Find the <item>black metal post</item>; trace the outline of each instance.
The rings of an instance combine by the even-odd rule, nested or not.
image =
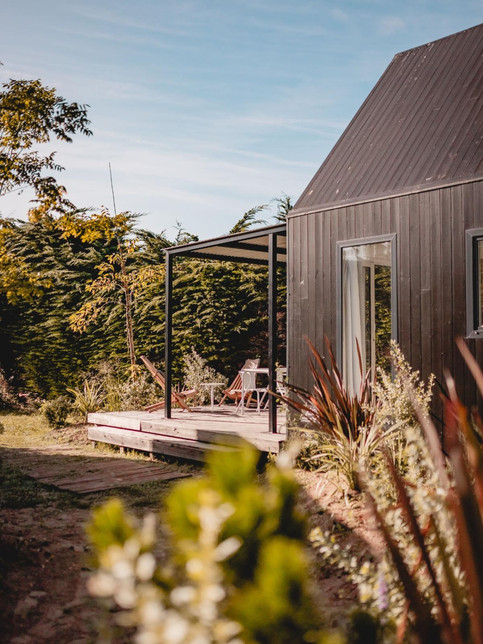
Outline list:
[[[172,267],[173,259],[168,251],[166,254],[165,301],[165,418],[171,418],[172,375],[171,369],[172,359],[172,278],[173,274]]]
[[[268,285],[268,365],[269,373],[268,384],[270,391],[275,392],[277,343],[277,235],[273,233],[269,235],[268,246],[268,270],[269,274]],[[269,395],[269,431],[273,433],[277,433],[277,401],[275,396]]]

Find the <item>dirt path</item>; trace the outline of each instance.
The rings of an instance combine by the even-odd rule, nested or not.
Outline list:
[[[86,541],[84,526],[89,517],[89,510],[73,509],[63,512],[56,507],[48,508],[27,508],[16,510],[0,510],[1,533],[0,540],[0,562],[2,582],[0,594],[1,620],[4,630],[0,641],[22,644],[49,642],[58,644],[94,642],[100,625],[101,613],[97,604],[86,595],[85,582],[89,572],[87,560],[88,548]]]
[[[3,496],[0,500],[0,641],[15,644],[84,644],[96,642],[107,624],[102,607],[88,596],[85,585],[90,572],[89,551],[85,530],[93,507],[111,495],[121,496],[134,511],[142,512],[158,507],[159,496],[168,488],[170,480],[189,475],[187,471],[166,463],[152,463],[93,450],[90,445],[58,444],[1,449],[0,483]],[[113,641],[121,642],[122,638],[111,635]],[[108,493],[92,491],[110,489]],[[32,475],[37,481],[21,475]],[[72,493],[74,488],[83,494]]]

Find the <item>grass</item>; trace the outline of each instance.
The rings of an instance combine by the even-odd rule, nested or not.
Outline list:
[[[9,466],[2,462],[0,465],[0,508],[17,509],[39,507],[44,507],[54,505],[60,508],[73,507],[87,507],[81,497],[71,492],[61,490],[42,484],[31,478],[23,474],[18,468]]]
[[[52,443],[51,431],[42,415],[38,414],[27,415],[23,414],[0,414],[0,422],[3,426],[3,432],[0,436],[0,447],[29,447],[35,445],[40,446]]]
[[[82,446],[86,456],[99,450],[116,458],[122,458],[128,460],[151,460],[147,454],[128,449],[122,456],[117,447],[101,443],[96,446],[86,440],[86,430],[84,426],[76,424],[73,419],[65,428],[54,430],[49,427],[44,417],[39,413],[30,415],[22,414],[2,413],[0,417],[0,426],[3,430],[0,434],[0,508],[20,509],[25,508],[58,507],[59,509],[90,508],[99,504],[114,496],[122,498],[125,504],[135,511],[148,508],[157,509],[162,498],[170,488],[170,481],[152,481],[147,483],[81,495],[41,483],[26,475],[14,464],[8,462],[8,450],[27,448],[43,447],[57,443],[65,443]],[[198,466],[179,462],[173,459],[160,459],[159,463],[166,463],[167,467],[190,473],[200,471]],[[68,457],[76,460],[82,457]]]

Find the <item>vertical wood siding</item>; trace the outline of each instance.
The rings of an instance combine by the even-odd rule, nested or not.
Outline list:
[[[288,269],[288,355],[289,377],[292,382],[303,387],[310,387],[305,336],[309,337],[323,355],[325,351],[323,337],[327,335],[335,349],[338,330],[336,326],[336,288],[337,242],[392,233],[397,235],[397,274],[394,278],[398,289],[398,330],[401,349],[414,368],[419,370],[424,379],[432,372],[441,382],[446,368],[454,375],[459,390],[469,404],[476,400],[475,387],[453,340],[458,336],[464,336],[466,328],[465,273],[465,229],[483,227],[483,181],[470,183],[289,218],[288,225],[289,260]],[[483,365],[483,340],[470,340],[469,345],[479,362]]]

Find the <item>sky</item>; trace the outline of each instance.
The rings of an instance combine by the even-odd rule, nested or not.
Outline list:
[[[397,53],[483,22],[482,0],[339,0],[76,0],[0,0],[0,83],[12,78],[40,79],[67,100],[88,104],[93,137],[76,136],[72,144],[51,143],[64,170],[57,178],[67,189],[69,198],[79,207],[113,208],[109,172],[111,163],[117,211],[141,212],[140,227],[175,238],[177,222],[187,231],[203,239],[226,234],[245,212],[256,205],[269,204],[264,219],[274,224],[275,199],[288,194],[294,204],[383,72]],[[0,214],[23,219],[32,195],[27,191],[0,198]]]

